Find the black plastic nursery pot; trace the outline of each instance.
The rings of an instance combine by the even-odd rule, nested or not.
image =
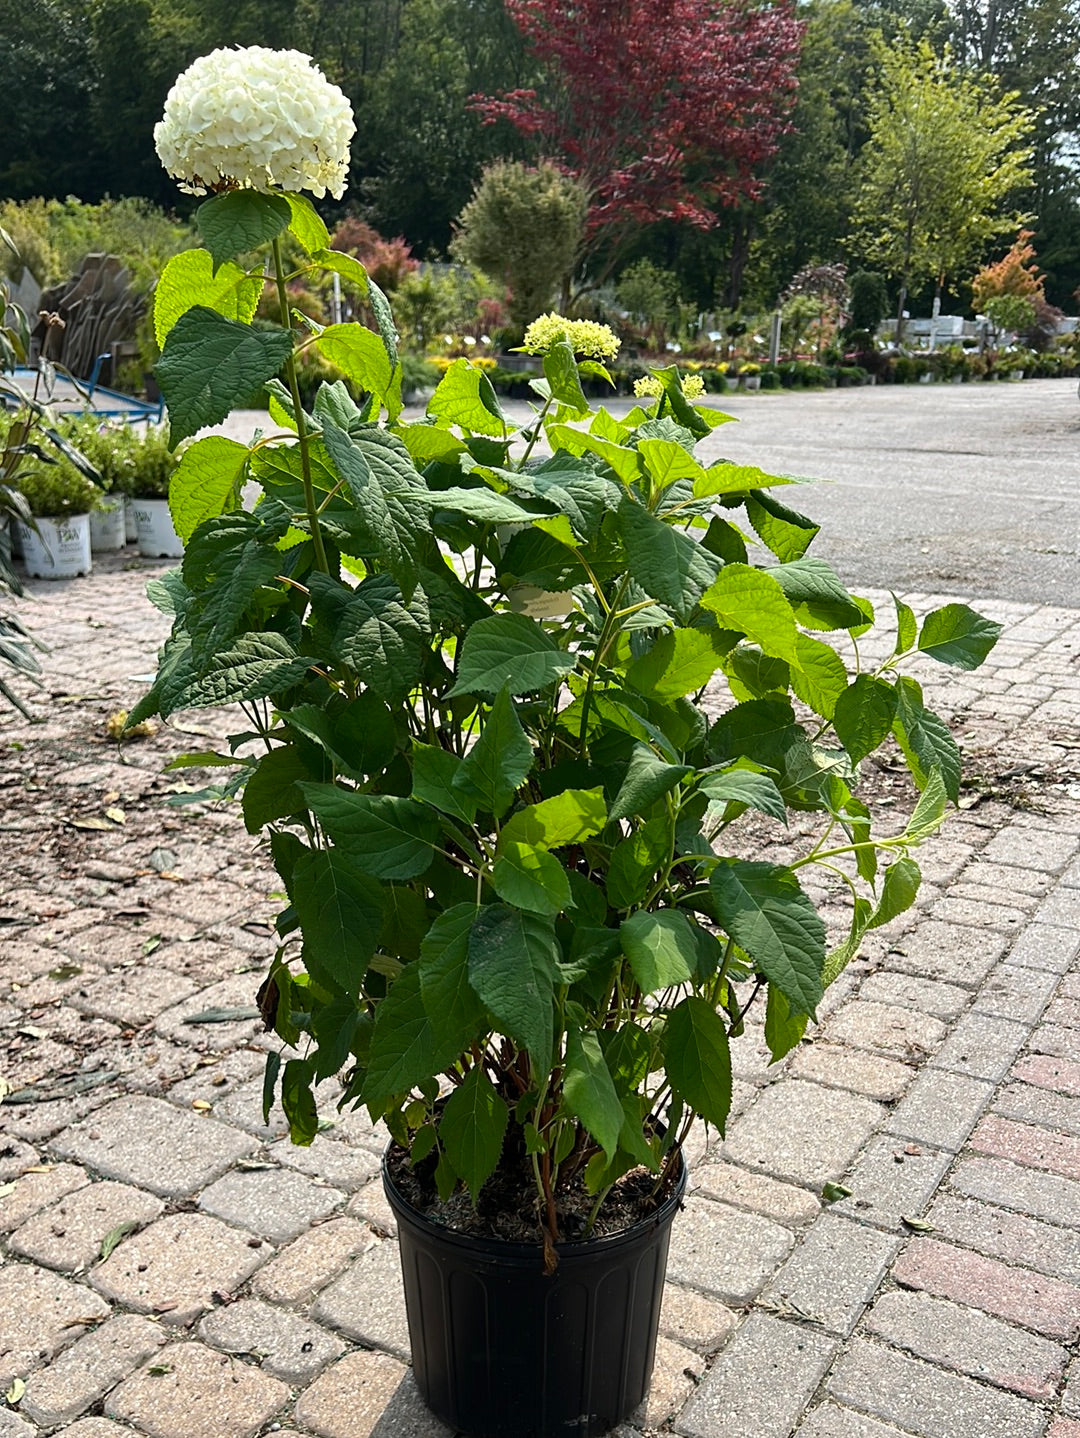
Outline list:
[[[458,1234],[420,1214],[395,1188],[384,1159],[383,1180],[388,1200],[396,1215],[414,1374],[422,1398],[436,1415],[471,1438],[599,1438],[628,1416],[644,1398],[652,1375],[671,1226],[686,1186],[685,1164],[674,1191],[651,1217],[624,1231],[588,1241],[558,1245],[559,1263],[554,1275],[544,1274],[542,1246]]]

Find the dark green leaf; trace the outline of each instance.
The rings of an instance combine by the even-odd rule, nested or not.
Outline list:
[[[792,1014],[788,1001],[779,987],[770,983],[768,987],[764,1031],[764,1036],[773,1063],[777,1062],[801,1042],[809,1020],[806,1014]]]
[[[500,613],[473,625],[466,636],[460,652],[456,681],[448,697],[460,694],[496,694],[505,687],[514,695],[540,690],[569,673],[575,668],[576,659],[559,648],[545,630],[534,620],[517,613]]]
[[[494,1016],[498,1028],[527,1049],[539,1074],[546,1074],[551,1064],[554,1033],[553,995],[559,951],[552,918],[521,912],[500,903],[481,909],[470,932],[468,971],[470,984]]]
[[[638,910],[622,923],[620,930],[621,945],[636,980],[643,993],[648,994],[689,981],[697,969],[698,949],[694,927],[685,915],[675,910],[646,911]]]
[[[614,909],[619,910],[629,909],[642,900],[659,864],[670,856],[670,823],[665,815],[647,821],[642,827],[620,842],[613,849],[607,877],[608,899]]]
[[[270,1113],[273,1106],[277,1080],[281,1067],[281,1053],[276,1050],[272,1050],[267,1053],[262,1092],[262,1117],[264,1126],[269,1124]]]
[[[668,1016],[663,1041],[666,1072],[675,1094],[722,1135],[725,1131],[732,1096],[732,1073],[727,1031],[723,1021],[704,999],[692,994],[681,1001]]]
[[[890,731],[896,714],[897,698],[895,688],[883,679],[860,674],[837,699],[831,720],[837,736],[855,764],[876,749]]]
[[[617,511],[623,492],[617,484],[597,473],[588,461],[560,452],[533,469],[522,472],[499,470],[497,474],[517,492],[545,502],[567,517],[577,538],[585,543],[595,540],[597,531],[605,513]]]
[[[302,784],[302,790],[310,808],[334,840],[365,873],[381,879],[408,879],[417,877],[429,867],[439,833],[437,820],[427,805],[396,796],[365,794],[328,784]]]
[[[894,593],[893,598],[897,616],[897,638],[894,654],[898,655],[910,651],[916,643],[917,629],[917,621],[914,613],[910,606],[897,598]]]
[[[693,772],[692,766],[666,764],[659,759],[647,745],[636,743],[619,791],[609,809],[609,820],[621,819],[645,814],[657,800]]]
[[[903,856],[890,865],[884,872],[881,895],[877,908],[867,927],[871,929],[881,927],[909,909],[916,899],[921,879],[920,867],[912,858]]]
[[[214,196],[200,205],[195,216],[197,226],[213,258],[215,268],[239,255],[254,251],[268,243],[289,226],[293,214],[285,197],[248,189],[237,189]]]
[[[727,859],[718,864],[709,878],[718,924],[751,958],[759,970],[785,994],[793,1014],[813,1015],[822,995],[821,974],[825,959],[825,928],[816,909],[789,868],[767,863]]]
[[[590,408],[582,390],[577,366],[572,348],[566,340],[560,339],[553,344],[545,355],[543,361],[543,369],[552,395],[560,404],[570,407],[579,414],[586,414]]]
[[[500,842],[500,851],[493,867],[492,881],[499,897],[516,907],[540,914],[556,915],[571,905],[570,885],[561,863],[545,849],[516,841]]]
[[[972,670],[980,666],[993,648],[1002,632],[1002,626],[983,617],[965,605],[956,603],[947,605],[928,614],[924,620],[918,643],[919,650],[942,663],[968,670]]]
[[[318,1131],[318,1117],[312,1087],[312,1072],[309,1062],[304,1060],[290,1060],[285,1063],[281,1084],[281,1104],[290,1126],[290,1140],[299,1146],[307,1146],[312,1143]]]
[[[315,633],[321,642],[324,637],[330,658],[354,671],[366,686],[382,698],[393,700],[408,694],[420,677],[426,646],[421,628],[405,605],[399,587],[389,575],[369,576],[354,589],[325,575],[313,573],[309,581]]]
[[[365,1103],[375,1105],[393,1096],[407,1092],[436,1073],[434,1034],[421,998],[419,963],[405,965],[377,1007],[361,1098]]]
[[[452,783],[466,800],[498,818],[502,816],[511,803],[515,792],[529,774],[533,764],[533,752],[507,690],[502,689],[487,714],[481,735],[466,755]]]
[[[223,421],[235,406],[248,400],[268,380],[278,372],[293,350],[292,333],[281,329],[253,329],[247,325],[233,321],[201,305],[184,313],[171,329],[155,372],[169,412],[171,447],[205,427]]]
[[[751,524],[766,547],[783,562],[800,560],[821,527],[799,513],[788,508],[762,490],[757,490],[746,499],[746,511]]]
[[[823,560],[805,557],[773,567],[767,571],[782,587],[800,622],[812,629],[828,630],[861,626],[865,619],[862,609],[848,592],[830,566]]]
[[[623,500],[618,513],[619,526],[625,547],[628,566],[633,577],[646,593],[671,609],[683,624],[687,622],[698,602],[716,578],[721,562],[688,536],[659,520],[627,495]]]
[[[303,932],[303,960],[306,970],[317,983],[356,996],[382,927],[384,905],[382,885],[357,868],[341,850],[331,849],[304,852],[294,867],[290,892]]]
[[[177,649],[175,670],[166,671],[164,664],[159,669],[163,718],[179,709],[234,703],[267,697],[296,683],[314,661],[308,656],[299,655],[284,636],[272,631],[243,634],[227,649],[213,655],[197,677],[183,666],[191,663]]]
[[[903,676],[896,682],[897,708],[893,729],[919,787],[924,789],[934,768],[939,768],[948,798],[954,803],[958,800],[962,766],[960,751],[946,723],[923,705],[921,686],[908,676]]]
[[[567,1033],[563,1088],[565,1105],[600,1145],[610,1160],[614,1158],[625,1119],[623,1109],[596,1034],[571,1027]]]
[[[700,790],[713,801],[745,805],[782,822],[787,823],[787,812],[783,797],[773,779],[768,775],[733,766],[721,773],[708,774],[700,783]]]
[[[475,1203],[482,1185],[498,1165],[509,1116],[506,1105],[496,1092],[481,1065],[477,1064],[470,1069],[462,1083],[452,1091],[443,1111],[439,1125],[438,1137],[453,1168],[466,1184]]]
[[[441,811],[471,824],[475,816],[475,804],[469,801],[461,790],[454,787],[454,779],[461,766],[461,758],[441,748],[414,742],[411,751],[413,775],[413,797],[432,805]]]
[[[437,1069],[444,1068],[466,1050],[486,1025],[484,1006],[469,982],[469,935],[478,912],[476,904],[459,904],[442,912],[431,925],[421,944],[419,965],[422,1002],[431,1028]]]
[[[273,748],[259,759],[245,785],[242,802],[245,825],[249,833],[256,834],[274,820],[288,818],[301,813],[306,809],[306,801],[299,784],[320,778],[317,768],[314,773],[302,751],[293,743]]]

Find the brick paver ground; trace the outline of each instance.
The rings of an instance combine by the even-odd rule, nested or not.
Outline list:
[[[328,1124],[309,1151],[289,1148],[279,1113],[262,1121],[259,1080],[267,1041],[250,1007],[271,949],[276,879],[233,811],[186,803],[202,776],[162,768],[179,751],[211,747],[229,720],[206,710],[119,751],[104,732],[108,714],[131,703],[151,669],[164,622],[140,597],[153,566],[122,555],[77,582],[39,586],[21,612],[50,650],[36,726],[0,717],[0,1036],[8,1095],[0,1111],[0,1393],[0,1434],[165,1438],[369,1438],[451,1438],[420,1406],[409,1371],[392,1220],[378,1185],[380,1138],[359,1114],[337,1114],[330,1084],[322,1107]],[[811,1043],[773,1069],[752,1025],[736,1056],[736,1118],[725,1144],[696,1144],[690,1200],[676,1224],[654,1393],[620,1438],[663,1430],[709,1438],[1080,1438],[1080,776],[1080,610],[988,602],[978,606],[1008,627],[990,664],[970,675],[923,663],[918,675],[967,752],[972,783],[946,832],[924,850],[925,884],[915,911],[872,936],[827,1003]],[[877,773],[878,798],[898,812],[906,800]],[[821,1187],[838,1181],[853,1192],[830,1206]],[[922,611],[942,596],[906,595]]]

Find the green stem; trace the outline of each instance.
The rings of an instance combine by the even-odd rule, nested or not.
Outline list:
[[[517,468],[522,471],[539,437],[543,421],[551,407],[553,400],[553,396],[548,396],[537,416],[528,444],[518,463]]]
[[[321,572],[329,575],[330,571],[323,541],[312,479],[309,448],[310,444],[304,412],[301,402],[294,355],[290,353],[285,365],[296,421],[301,460],[301,473],[306,512],[312,535],[316,565]],[[282,325],[292,333],[284,269],[279,237],[275,236],[272,242],[273,263]]]

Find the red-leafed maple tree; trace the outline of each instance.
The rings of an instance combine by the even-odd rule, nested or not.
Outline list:
[[[547,75],[547,90],[514,90],[498,97],[474,96],[473,105],[490,123],[502,117],[536,139],[587,185],[591,198],[587,227],[592,237],[615,226],[672,220],[707,229],[717,223],[718,208],[757,197],[761,164],[774,154],[793,100],[802,29],[787,0],[772,5],[742,0],[505,0],[506,7]]]

